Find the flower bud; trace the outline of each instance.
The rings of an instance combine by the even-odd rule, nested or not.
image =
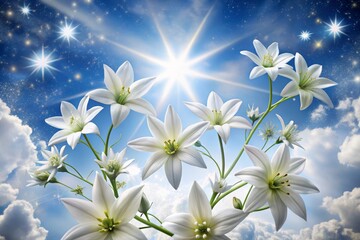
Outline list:
[[[243,210],[243,205],[240,199],[239,199],[235,197],[233,197],[233,204],[234,208],[238,209]]]
[[[194,145],[196,147],[201,147],[202,145],[200,141],[196,141]]]
[[[151,207],[151,205],[145,194],[143,193],[140,205],[138,211],[141,213],[146,214]]]

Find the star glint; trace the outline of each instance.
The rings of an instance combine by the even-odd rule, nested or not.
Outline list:
[[[58,38],[62,38],[62,39],[67,41],[70,45],[70,40],[72,39],[77,40],[75,36],[77,33],[76,34],[75,30],[78,26],[73,27],[71,22],[69,25],[65,20],[65,25],[61,27],[59,27],[60,29],[60,33],[59,31],[60,37]]]
[[[334,40],[342,34],[347,35],[341,30],[347,25],[341,25],[341,24],[343,20],[342,20],[339,22],[337,22],[337,18],[335,17],[334,21],[332,20],[330,20],[330,23],[325,23],[328,27],[327,31],[329,32],[329,35],[333,35]]]
[[[28,16],[30,14],[31,10],[29,6],[31,4],[25,5],[25,3],[23,7],[20,7],[21,14],[25,16]]]
[[[34,52],[34,54],[33,58],[26,58],[29,60],[34,64],[27,66],[33,68],[32,74],[35,72],[39,72],[40,70],[42,74],[42,78],[44,81],[45,70],[47,71],[52,75],[51,69],[52,70],[54,70],[58,71],[58,69],[57,69],[50,64],[61,59],[56,59],[52,58],[52,53],[53,55],[54,50],[50,53],[49,54],[45,54],[44,47],[42,47],[41,55],[38,54]]]
[[[308,31],[302,31],[300,35],[299,34],[299,38],[303,41],[307,41],[310,40],[310,36],[313,34]]]

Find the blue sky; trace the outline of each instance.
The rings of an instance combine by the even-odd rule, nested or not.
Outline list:
[[[291,213],[281,231],[275,232],[270,210],[252,215],[228,236],[235,240],[240,235],[245,239],[277,237],[283,239],[340,239],[359,238],[360,230],[356,223],[360,221],[360,211],[356,208],[360,203],[359,177],[360,115],[359,3],[355,1],[144,1],[103,1],[89,0],[67,1],[2,1],[0,13],[0,85],[0,128],[3,133],[0,137],[0,161],[4,166],[0,175],[0,236],[19,237],[8,231],[6,221],[12,217],[25,219],[23,225],[30,226],[21,238],[31,239],[59,239],[75,222],[58,199],[75,195],[57,186],[26,188],[26,168],[42,157],[37,153],[57,130],[44,123],[45,118],[60,115],[60,102],[65,100],[77,105],[83,95],[96,88],[105,88],[103,80],[103,63],[116,70],[127,59],[134,68],[135,80],[157,75],[157,82],[145,97],[157,109],[157,117],[163,120],[167,106],[171,104],[179,114],[185,127],[200,120],[182,104],[187,101],[206,102],[209,93],[214,90],[225,100],[240,98],[243,102],[237,115],[245,117],[248,104],[258,106],[263,112],[267,104],[267,78],[263,76],[249,81],[249,74],[255,63],[240,54],[241,49],[254,52],[252,41],[258,38],[266,47],[273,42],[279,42],[280,52],[301,53],[309,64],[322,64],[322,75],[338,83],[336,87],[326,89],[336,108],[331,109],[316,99],[305,111],[300,111],[299,96],[287,101],[266,119],[281,128],[275,113],[281,114],[287,124],[291,119],[297,122],[305,151],[295,148],[291,156],[306,156],[307,164],[303,174],[314,182],[320,190],[319,194],[304,196],[308,213],[307,223]],[[207,158],[207,171],[184,165],[183,178],[178,191],[172,189],[162,169],[143,182],[146,192],[154,203],[153,211],[163,218],[174,211],[187,211],[187,197],[193,181],[197,180],[210,196],[209,176],[217,170]],[[121,151],[129,140],[144,136],[150,136],[145,117],[132,111],[125,121],[112,134],[111,141],[115,142],[122,136],[114,150]],[[80,143],[73,152],[67,145],[68,161],[77,166],[86,175],[97,168],[90,151]],[[127,187],[140,184],[142,166],[150,154],[128,149],[127,158],[135,158],[131,175],[119,179],[127,181]],[[226,147],[227,165],[236,156],[243,143],[244,131],[233,129]],[[104,137],[111,122],[109,108],[106,106],[94,120]],[[207,131],[200,141],[216,156],[220,155],[215,132]],[[45,56],[51,55],[51,68],[37,71],[32,60],[43,50]],[[274,83],[275,101],[281,98],[279,94],[289,80],[279,77]],[[61,29],[67,25],[74,29],[73,38],[65,39],[61,37]],[[218,210],[230,205],[232,196],[244,196],[244,192],[238,191],[218,206]],[[331,23],[340,23],[342,32],[335,36],[329,31]],[[244,154],[235,170],[252,164]],[[58,178],[74,186],[80,183],[60,173]],[[263,142],[257,132],[250,144],[261,147]],[[102,144],[98,138],[91,136],[94,146],[101,150]],[[302,40],[299,36],[303,30],[310,32],[310,39]],[[30,10],[27,15],[22,12],[26,5]],[[98,105],[93,100],[88,107]],[[231,176],[228,181],[235,182],[236,178]],[[154,232],[146,233],[156,239]],[[92,190],[87,187],[84,192],[88,193]],[[163,212],[164,205],[170,212]],[[349,213],[348,206],[355,208]]]

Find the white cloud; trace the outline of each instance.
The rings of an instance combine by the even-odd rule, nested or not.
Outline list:
[[[10,110],[4,102],[0,99],[0,130],[1,134],[0,139],[0,144],[2,151],[0,151],[0,163],[1,167],[0,178],[0,182],[5,181],[10,173],[18,167],[25,167],[31,164],[37,160],[37,155],[36,151],[35,146],[31,140],[30,137],[32,130],[28,125],[23,125],[22,121],[16,116],[10,114]]]
[[[352,99],[351,98],[347,98],[343,100],[340,100],[338,106],[334,109],[341,110],[346,110],[350,108],[351,106]]]
[[[340,151],[338,155],[339,162],[345,165],[360,167],[360,160],[359,156],[360,148],[360,134],[353,134],[355,135],[347,136],[344,141],[340,147]]]
[[[14,201],[16,198],[18,194],[18,189],[14,189],[10,184],[4,183],[0,183],[0,206],[3,206],[10,202]]]
[[[342,116],[337,126],[343,124],[347,125],[352,128],[353,133],[359,130],[360,126],[360,97],[356,99],[347,98],[343,100],[340,101],[338,106],[335,108],[340,111]]]
[[[311,113],[311,120],[313,121],[317,121],[322,119],[327,115],[326,110],[327,110],[325,106],[321,104]]]
[[[4,237],[4,238],[9,240],[13,239],[36,240],[41,240],[46,238],[47,234],[47,230],[41,227],[40,226],[40,220],[34,217],[34,210],[30,203],[26,201],[22,200],[15,200],[5,209],[4,214],[0,216],[0,236]]]
[[[323,205],[330,213],[339,215],[342,225],[348,228],[352,228],[355,232],[360,232],[360,224],[359,226],[360,218],[360,188],[354,188],[351,192],[345,191],[342,196],[338,198],[326,197],[323,200]]]

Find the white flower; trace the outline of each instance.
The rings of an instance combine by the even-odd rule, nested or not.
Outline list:
[[[56,128],[62,129],[53,135],[49,142],[49,145],[53,145],[67,140],[67,143],[74,149],[80,139],[82,133],[84,134],[88,134],[92,133],[99,134],[98,127],[94,123],[90,122],[103,108],[99,106],[96,106],[88,110],[87,109],[89,98],[86,96],[80,100],[77,110],[71,103],[64,101],[61,102],[61,106],[60,108],[62,116],[52,117],[45,119],[46,123]]]
[[[210,181],[213,192],[220,193],[222,193],[230,189],[231,187],[231,185],[227,185],[227,183],[225,179],[221,178],[219,179],[217,175],[218,174],[215,174],[214,179],[210,179]]]
[[[240,210],[236,209],[226,209],[215,215],[212,214],[212,210],[208,198],[197,182],[194,182],[189,195],[189,209],[190,213],[180,213],[174,214],[166,218],[163,224],[164,227],[174,233],[173,239],[205,239],[210,240],[231,239],[224,235],[234,229],[241,221],[247,217],[247,214]]]
[[[287,216],[287,207],[300,217],[306,220],[306,210],[304,202],[299,194],[303,194],[314,193],[320,191],[310,181],[297,175],[303,170],[305,163],[305,158],[290,158],[289,148],[285,144],[281,144],[273,156],[271,163],[266,154],[262,151],[252,146],[245,146],[245,150],[255,166],[242,169],[241,171],[235,174],[245,181],[253,185],[254,187],[251,192],[245,205],[244,212],[250,212],[262,207],[267,201],[276,224],[276,230],[280,229],[285,221]]]
[[[123,192],[123,193],[119,198],[115,198],[112,191],[108,185],[100,175],[96,173],[95,181],[92,191],[92,202],[80,199],[72,198],[63,198],[62,201],[73,217],[77,220],[78,224],[66,232],[62,239],[63,240],[84,239],[82,240],[94,239],[98,240],[111,239],[144,240],[146,239],[145,235],[136,227],[128,222],[133,219],[139,207],[142,195],[142,186],[133,187]]]
[[[247,51],[241,51],[240,53],[250,58],[257,66],[253,68],[250,74],[250,80],[263,75],[267,73],[273,81],[277,78],[279,68],[292,68],[287,64],[295,55],[288,53],[279,54],[278,42],[273,43],[267,48],[259,41],[255,39],[253,42],[254,47],[258,56],[257,56],[251,52]]]
[[[90,92],[88,94],[90,98],[104,104],[110,104],[110,110],[113,126],[116,127],[126,118],[130,111],[130,109],[147,115],[155,116],[156,114],[155,110],[149,102],[141,98],[144,95],[150,90],[155,81],[155,77],[145,78],[134,82],[134,74],[133,69],[130,63],[126,60],[118,69],[115,73],[111,68],[104,64],[104,81],[107,89],[97,89]]]
[[[259,107],[254,108],[254,106],[248,106],[247,114],[248,118],[254,122],[258,119],[259,119],[260,116],[259,111]]]
[[[297,125],[293,122],[295,121],[290,121],[286,126],[284,122],[284,121],[280,115],[276,114],[276,115],[280,122],[282,127],[282,131],[281,129],[280,134],[279,140],[285,143],[285,144],[293,149],[295,147],[292,145],[295,145],[301,148],[304,148],[298,143],[303,139],[299,137],[299,132],[297,129]]]
[[[265,140],[267,140],[273,138],[275,135],[276,130],[275,125],[270,122],[268,122],[267,124],[266,122],[264,129],[262,130],[260,130],[260,136]]]
[[[44,166],[39,167],[37,171],[48,171],[51,173],[50,174],[47,181],[49,181],[56,175],[57,171],[63,167],[63,163],[67,156],[68,155],[63,156],[65,148],[65,146],[62,147],[59,152],[56,146],[51,146],[51,151],[45,150],[41,151],[42,155],[46,160],[47,161],[37,161]]]
[[[142,177],[144,179],[148,177],[156,171],[163,165],[165,165],[165,172],[168,180],[173,187],[177,189],[180,183],[182,174],[182,162],[195,166],[203,168],[207,168],[200,154],[193,146],[195,142],[199,139],[209,126],[209,122],[201,122],[188,126],[183,132],[181,120],[178,115],[170,105],[166,111],[164,124],[159,119],[149,116],[148,119],[148,126],[153,137],[142,137],[129,142],[128,146],[140,151],[154,152],[143,168]]]
[[[119,153],[114,153],[114,151],[110,148],[107,155],[103,152],[101,156],[101,161],[99,160],[95,160],[100,166],[102,170],[106,172],[109,177],[109,178],[116,179],[117,176],[122,173],[127,173],[129,172],[125,169],[133,162],[134,159],[133,159],[123,162],[123,159],[126,153],[126,148],[124,149]]]
[[[244,118],[239,116],[235,116],[242,103],[239,99],[232,99],[224,103],[222,99],[215,92],[211,92],[208,97],[207,106],[204,106],[203,104],[195,102],[186,102],[185,104],[192,112],[205,121],[209,121],[210,123],[209,129],[214,128],[220,136],[225,143],[226,143],[230,135],[230,128],[240,128],[251,129],[252,127],[250,123]]]
[[[45,187],[48,182],[56,182],[56,179],[53,177],[49,179],[50,173],[47,171],[40,171],[38,166],[33,166],[28,169],[28,173],[32,179],[28,181],[27,187],[39,185],[39,186],[43,186]]]
[[[313,102],[313,97],[317,98],[327,104],[332,108],[333,104],[331,100],[324,90],[321,89],[337,85],[338,84],[326,78],[320,77],[322,70],[322,66],[317,64],[312,65],[308,67],[306,62],[302,55],[296,52],[295,59],[295,63],[296,73],[293,69],[285,68],[280,70],[279,74],[293,80],[285,86],[281,93],[281,96],[286,97],[292,97],[300,94],[300,103],[301,101],[300,111],[305,109]]]

